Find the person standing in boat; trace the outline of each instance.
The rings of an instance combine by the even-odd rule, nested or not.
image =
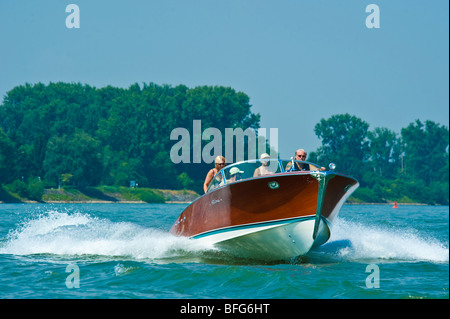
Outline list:
[[[222,156],[217,156],[215,159],[215,167],[209,170],[209,171],[206,176],[204,183],[204,192],[206,193],[210,184],[214,177],[221,169],[225,167],[226,163],[226,161],[224,157]],[[221,176],[218,176],[218,178],[221,178]]]

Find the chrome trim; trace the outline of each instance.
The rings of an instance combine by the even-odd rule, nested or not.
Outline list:
[[[317,209],[316,213],[314,229],[313,234],[313,239],[315,239],[317,235],[321,219],[323,204],[324,199],[327,185],[329,180],[335,177],[337,175],[333,172],[331,171],[321,172],[317,171],[315,172],[311,172],[310,175],[314,178],[318,180],[318,190]]]

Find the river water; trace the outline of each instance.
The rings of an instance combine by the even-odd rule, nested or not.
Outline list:
[[[201,246],[194,241],[173,236],[167,231],[187,204],[0,204],[0,296],[5,299],[42,298],[87,298],[212,299],[321,299],[325,298],[354,299],[378,298],[387,299],[432,298],[449,299],[449,206],[400,206],[397,210],[387,205],[344,205],[332,230],[332,237],[325,245],[301,258],[272,263],[234,258],[212,247]]]

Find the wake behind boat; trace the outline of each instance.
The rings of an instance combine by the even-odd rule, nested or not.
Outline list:
[[[306,254],[311,248],[319,246],[327,242],[331,234],[331,226],[343,204],[359,185],[357,179],[332,171],[321,171],[318,165],[308,162],[273,159],[243,161],[227,166],[218,172],[209,186],[207,193],[192,202],[180,215],[170,230],[174,234],[211,244],[236,256],[268,260],[280,260]],[[309,170],[292,171],[288,168],[297,165]]]

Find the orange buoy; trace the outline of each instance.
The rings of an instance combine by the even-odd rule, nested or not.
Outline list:
[[[397,203],[395,200],[394,205],[392,208],[398,208]]]

